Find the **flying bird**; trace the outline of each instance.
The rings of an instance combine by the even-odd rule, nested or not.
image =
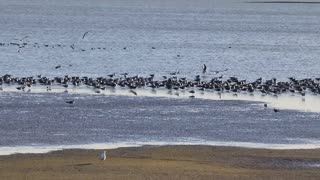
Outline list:
[[[204,73],[205,73],[207,69],[206,65],[204,63],[202,68],[203,72]]]
[[[88,31],[84,33],[82,39],[86,38],[85,37],[89,32],[90,31]]]
[[[130,90],[129,92],[135,95],[136,97],[137,95],[137,94],[134,90]]]
[[[16,40],[23,41],[25,39],[30,37],[31,36],[26,36],[20,39],[13,39]]]
[[[66,101],[66,103],[70,104],[74,104],[76,102],[73,100],[69,100],[71,101]]]

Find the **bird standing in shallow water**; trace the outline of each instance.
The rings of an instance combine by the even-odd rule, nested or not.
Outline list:
[[[100,160],[106,160],[106,151],[103,151],[100,155]]]
[[[275,108],[274,109],[273,108],[274,112],[279,112],[279,110]]]

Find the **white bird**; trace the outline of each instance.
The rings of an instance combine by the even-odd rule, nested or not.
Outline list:
[[[106,160],[106,151],[103,151],[100,155],[100,160]]]

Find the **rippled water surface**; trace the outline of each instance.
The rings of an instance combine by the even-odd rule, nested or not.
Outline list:
[[[319,113],[310,113],[285,110],[275,114],[272,109],[264,109],[263,104],[244,101],[218,101],[198,99],[184,99],[117,96],[66,94],[43,94],[1,93],[0,117],[0,137],[1,146],[22,145],[40,145],[44,144],[53,145],[61,144],[65,145],[70,144],[108,143],[129,142],[177,142],[181,141],[218,142],[245,142],[275,144],[317,144],[319,140]],[[74,99],[77,103],[70,105],[64,102],[69,99]]]
[[[320,13],[318,4],[261,4],[245,3],[239,0],[230,1],[216,0],[203,0],[197,1],[183,0],[163,1],[143,0],[125,1],[107,0],[66,0],[47,1],[33,0],[24,1],[20,0],[7,1],[1,0],[0,13],[0,42],[6,43],[17,42],[24,42],[28,43],[27,47],[20,49],[14,46],[0,47],[0,73],[10,73],[16,75],[31,75],[40,74],[53,76],[66,74],[100,76],[107,73],[114,73],[128,72],[133,75],[154,73],[160,75],[175,71],[180,71],[182,75],[192,76],[200,72],[202,63],[206,63],[208,67],[208,75],[213,75],[213,71],[228,68],[225,77],[233,75],[248,79],[277,77],[283,79],[293,75],[298,78],[309,77],[319,77],[319,71]],[[57,64],[66,65],[58,70],[53,69]],[[83,40],[82,36],[86,31],[90,31]],[[21,39],[26,36],[30,36],[20,41],[14,39]],[[33,47],[34,43],[38,43],[39,47]],[[73,43],[75,49],[70,48]]]

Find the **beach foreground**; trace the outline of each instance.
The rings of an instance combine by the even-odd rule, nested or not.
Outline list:
[[[103,151],[99,150],[67,150],[57,151],[46,154],[17,154],[6,156],[0,156],[0,179],[10,180],[25,179],[110,179],[220,179],[320,179],[320,149],[308,150],[278,150],[252,149],[228,147],[198,146],[145,146],[143,147],[135,147],[107,150],[107,159],[104,161],[99,160],[99,154]]]

